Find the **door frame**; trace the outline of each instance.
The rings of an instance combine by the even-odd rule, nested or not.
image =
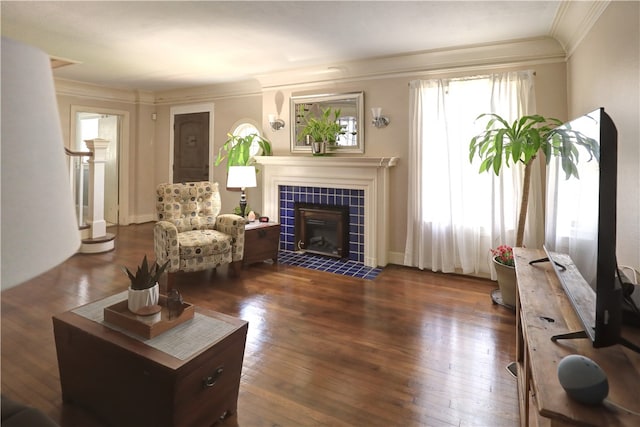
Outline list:
[[[214,103],[200,103],[202,104],[197,104],[174,106],[170,107],[170,123],[169,158],[169,182],[173,182],[174,150],[174,141],[175,135],[174,131],[175,117],[177,115],[184,114],[208,112],[209,116],[209,175],[208,179],[210,182],[214,182],[214,169],[213,165],[214,155]]]
[[[130,111],[80,105],[71,105],[70,112],[70,144],[75,143],[77,135],[77,126],[76,119],[77,113],[83,112],[99,114],[113,115],[117,115],[121,117],[119,133],[119,146],[117,152],[119,167],[118,178],[119,182],[118,195],[118,225],[130,225],[129,206],[129,172],[130,150]]]

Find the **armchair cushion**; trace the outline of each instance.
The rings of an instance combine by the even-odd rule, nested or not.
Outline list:
[[[179,253],[180,258],[184,259],[229,253],[232,249],[232,236],[215,230],[195,230],[178,233]]]

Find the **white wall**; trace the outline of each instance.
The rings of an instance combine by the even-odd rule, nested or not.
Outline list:
[[[618,132],[618,194],[617,217],[617,255],[619,264],[631,266],[640,271],[640,29],[640,2],[612,2],[603,13],[569,58],[567,67],[568,77],[568,106],[570,118],[576,117],[603,106],[615,122]]]

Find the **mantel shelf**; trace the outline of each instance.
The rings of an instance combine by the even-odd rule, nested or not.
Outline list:
[[[317,167],[345,167],[352,168],[356,167],[365,168],[389,168],[395,166],[400,159],[397,157],[345,157],[323,156],[255,156],[256,162],[263,165],[290,166]]]

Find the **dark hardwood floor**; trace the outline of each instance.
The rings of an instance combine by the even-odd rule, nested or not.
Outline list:
[[[176,282],[186,301],[247,320],[249,325],[237,413],[220,424],[226,426],[518,426],[516,381],[504,367],[515,358],[515,314],[492,303],[488,292],[495,287],[492,282],[462,276],[439,274],[390,265],[373,281],[350,278],[296,267],[263,263],[244,270],[239,278],[228,277],[226,270],[178,275]],[[135,267],[145,254],[153,258],[152,227],[151,223],[117,228],[116,250],[105,254],[76,255],[58,267],[22,285],[1,293],[1,375],[2,394],[40,409],[63,426],[100,427],[100,422],[80,408],[62,403],[51,316],[127,289],[128,281],[120,266]]]

